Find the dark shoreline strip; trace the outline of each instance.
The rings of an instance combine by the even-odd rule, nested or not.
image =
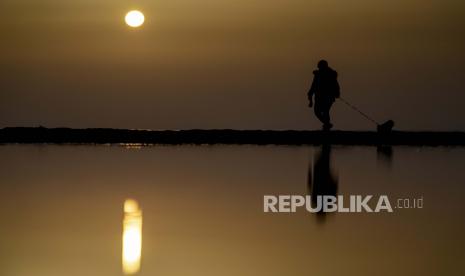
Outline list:
[[[321,144],[352,145],[405,145],[420,146],[424,145],[431,146],[465,146],[465,132],[416,132],[396,131],[386,134],[380,134],[376,132],[362,131],[305,131],[287,130],[283,131],[267,130],[231,130],[227,129],[209,130],[164,130],[160,131],[150,130],[106,129],[101,128],[83,129],[34,127],[7,127],[0,130],[0,143],[41,143],[64,144],[72,143],[81,144],[109,144],[128,143],[151,144],[249,144],[264,145],[268,144],[283,145],[314,145]]]

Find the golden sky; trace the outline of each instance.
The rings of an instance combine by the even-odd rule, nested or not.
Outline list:
[[[286,1],[268,0],[81,0],[1,0],[0,5],[0,126],[47,126],[173,129],[193,128],[282,129],[311,129],[321,127],[307,106],[306,95],[316,63],[321,58],[327,59],[332,67],[339,72],[343,96],[380,120],[393,118],[401,129],[465,129],[464,89],[465,85],[465,2],[457,0],[395,0],[391,1],[369,0],[290,0]],[[334,105],[333,118],[336,128],[366,129],[373,127],[342,104]],[[131,9],[139,9],[147,18],[142,28],[132,29],[124,23],[124,15]]]

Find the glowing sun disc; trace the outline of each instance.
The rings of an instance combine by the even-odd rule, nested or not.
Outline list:
[[[131,27],[137,27],[141,26],[144,22],[145,20],[143,13],[137,10],[134,10],[130,11],[126,14],[125,19],[126,24]]]

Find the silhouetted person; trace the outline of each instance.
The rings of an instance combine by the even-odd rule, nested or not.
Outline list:
[[[313,71],[314,77],[309,93],[308,91],[309,107],[313,107],[313,95],[315,95],[315,101],[314,112],[316,116],[323,124],[323,129],[328,130],[332,128],[330,117],[330,109],[332,105],[336,98],[339,98],[340,94],[340,89],[339,84],[337,80],[337,72],[330,68],[326,60],[320,60],[318,63],[318,70]]]
[[[315,153],[314,158],[314,163],[312,162],[309,167],[308,172],[307,185],[308,183],[308,190],[311,196],[312,204],[315,208],[317,201],[317,196],[323,196],[328,195],[337,196],[338,186],[338,177],[333,172],[331,168],[331,145],[326,144],[322,146],[320,151]],[[319,221],[323,221],[325,217],[325,212],[321,211],[317,213],[317,217]]]

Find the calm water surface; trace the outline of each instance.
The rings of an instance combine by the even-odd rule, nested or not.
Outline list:
[[[1,181],[0,186],[0,276],[122,275],[123,225],[134,222],[137,226],[143,216],[140,269],[136,275],[157,275],[174,276],[197,275],[225,276],[292,275],[463,275],[465,255],[465,202],[464,148],[431,148],[397,147],[380,151],[373,147],[334,147],[325,151],[318,147],[239,146],[158,146],[148,147],[100,146],[8,145],[0,146]],[[301,210],[292,214],[263,213],[263,194],[307,194],[322,188],[308,179],[318,178],[322,167],[331,177],[330,192],[340,195],[389,195],[390,199],[405,198],[423,198],[423,209],[394,209],[394,213],[344,213],[314,214]],[[127,204],[123,210],[124,201],[129,198],[135,199],[139,205]],[[129,245],[138,237],[128,235]]]

